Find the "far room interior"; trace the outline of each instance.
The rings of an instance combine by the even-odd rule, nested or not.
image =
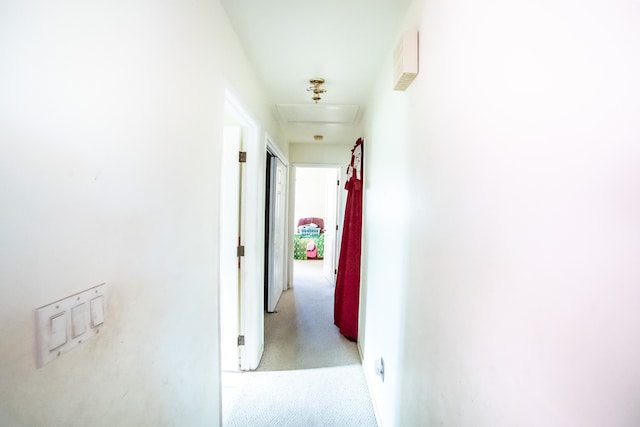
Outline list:
[[[292,220],[294,245],[293,257],[295,261],[322,262],[324,277],[335,285],[335,270],[337,266],[337,253],[339,249],[338,228],[342,210],[342,205],[339,201],[341,193],[338,191],[340,167],[330,167],[296,166],[295,171],[295,196],[294,215]]]

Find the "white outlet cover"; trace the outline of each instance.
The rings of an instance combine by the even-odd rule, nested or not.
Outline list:
[[[36,366],[40,368],[98,334],[105,322],[104,314],[106,306],[106,284],[99,285],[36,309],[35,313],[36,319]],[[94,301],[99,301],[99,312],[95,311],[98,318],[94,318]],[[89,310],[92,311],[90,320]],[[96,323],[99,318],[100,322]]]

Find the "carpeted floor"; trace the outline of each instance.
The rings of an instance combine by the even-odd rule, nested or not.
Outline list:
[[[333,310],[334,286],[324,278],[322,271],[322,260],[296,260],[294,264],[294,287],[283,293],[275,313],[265,313],[265,351],[258,370],[263,371],[301,369],[347,365],[360,363],[357,345],[343,337],[333,322]]]
[[[364,427],[377,426],[368,393],[356,344],[343,338],[333,324],[333,286],[322,277],[322,261],[297,261],[294,265],[294,288],[284,292],[278,305],[276,314],[265,314],[265,350],[259,369],[253,372],[223,372],[223,427],[294,426],[345,426]]]

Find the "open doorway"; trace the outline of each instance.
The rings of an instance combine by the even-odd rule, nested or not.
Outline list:
[[[262,313],[263,272],[262,268],[263,210],[259,172],[263,166],[262,161],[258,154],[258,127],[233,95],[227,91],[225,99],[225,119],[224,138],[222,146],[220,229],[220,308],[221,370],[226,371],[248,370],[257,368],[264,348],[264,325]]]
[[[277,304],[286,285],[287,277],[286,273],[288,265],[286,240],[287,234],[287,195],[288,181],[287,166],[277,154],[273,146],[268,141],[266,155],[265,202],[265,213],[264,288],[264,310],[269,313],[275,312]]]
[[[331,284],[335,284],[340,232],[339,221],[342,204],[340,200],[341,193],[339,190],[340,186],[341,168],[336,166],[296,166],[295,171],[293,227],[293,247],[294,269],[296,265],[303,266],[302,262],[315,264],[313,270],[324,276]]]

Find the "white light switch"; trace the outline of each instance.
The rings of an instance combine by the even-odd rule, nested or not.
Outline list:
[[[67,326],[66,321],[67,317],[66,312],[62,312],[51,317],[50,320],[50,337],[48,346],[49,350],[53,350],[61,346],[66,343],[67,339]]]
[[[103,297],[99,296],[91,300],[90,304],[91,316],[91,323],[94,328],[98,326],[104,322],[104,314]]]
[[[72,333],[72,338],[78,337],[86,332],[87,328],[86,303],[81,303],[71,309]]]
[[[96,326],[103,325],[107,290],[104,283],[35,309],[36,343],[36,366],[40,368],[58,358],[67,352],[84,343],[99,334],[102,330]]]

